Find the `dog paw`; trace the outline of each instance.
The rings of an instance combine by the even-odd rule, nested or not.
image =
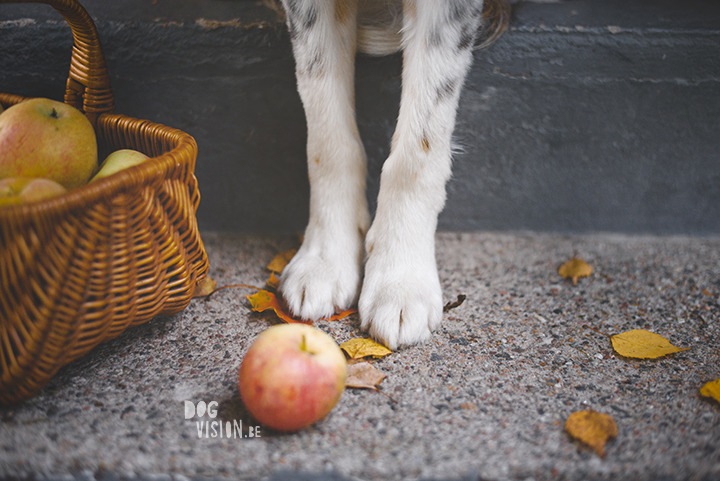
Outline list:
[[[331,236],[318,238],[314,236],[306,239],[297,253],[283,271],[279,289],[291,313],[303,319],[316,320],[331,316],[337,312],[347,309],[356,301],[361,279],[363,250],[361,238],[344,240]]]
[[[413,250],[387,249],[375,244],[365,264],[365,277],[359,302],[359,312],[361,320],[361,329],[368,332],[375,339],[391,349],[408,346],[428,340],[432,331],[440,325],[442,318],[442,295],[434,255],[434,248],[422,254]]]

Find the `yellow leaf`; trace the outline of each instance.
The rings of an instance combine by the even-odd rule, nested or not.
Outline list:
[[[341,344],[340,348],[346,352],[350,359],[359,359],[370,356],[377,358],[385,356],[392,353],[388,348],[370,339],[364,338],[353,338]]]
[[[709,397],[714,399],[720,403],[720,377],[714,381],[707,382],[704,386],[702,386],[700,390],[700,394],[705,397]]]
[[[614,349],[621,356],[644,359],[652,359],[689,349],[690,348],[679,348],[673,345],[666,339],[659,335],[643,329],[635,329],[623,333],[611,336],[611,342]]]
[[[265,290],[261,290],[255,294],[246,296],[251,304],[251,309],[256,312],[262,312],[269,309],[274,311],[281,320],[288,323],[312,323],[294,319],[290,314],[286,313],[284,309],[280,304],[275,294]]]
[[[207,296],[214,292],[214,291],[217,286],[217,282],[212,279],[208,274],[201,282],[197,284],[195,289],[193,293],[193,298]]]
[[[346,387],[354,388],[377,389],[377,385],[387,376],[366,361],[361,363],[353,364],[348,365],[348,375],[346,381]]]
[[[276,277],[275,272],[271,272],[271,273],[270,277],[266,283],[268,287],[272,289],[276,289],[278,288],[280,283],[280,278]]]
[[[286,266],[294,256],[297,252],[296,248],[288,251],[277,254],[273,259],[267,266],[266,268],[271,271],[277,273],[281,273]]]
[[[604,447],[608,439],[616,437],[618,433],[617,426],[614,420],[611,416],[591,410],[577,411],[571,414],[566,421],[565,426],[565,430],[574,438],[592,447],[600,457],[605,457]]]
[[[566,262],[559,267],[558,272],[559,275],[566,279],[571,279],[574,285],[576,285],[579,278],[588,276],[592,274],[593,270],[591,266],[581,259],[574,257],[572,259]]]
[[[274,311],[281,320],[287,323],[299,323],[312,324],[312,321],[299,319],[294,318],[287,310],[283,303],[281,303],[276,294],[266,290],[259,290],[255,294],[246,296],[250,302],[252,310],[256,312],[262,312],[269,309]],[[356,312],[354,308],[320,320],[325,321],[333,321],[342,319]],[[272,286],[274,276],[272,274],[267,283],[271,288]]]

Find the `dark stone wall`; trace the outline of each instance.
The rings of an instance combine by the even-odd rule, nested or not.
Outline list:
[[[478,51],[461,100],[455,136],[458,150],[440,227],[447,230],[516,230],[720,235],[720,4],[713,1],[609,1],[573,0],[560,3],[517,2],[509,31],[489,50]],[[115,92],[118,112],[180,128],[196,137],[200,151],[196,170],[203,198],[197,215],[202,230],[301,231],[307,217],[308,188],[304,157],[305,123],[295,86],[294,67],[287,33],[272,11],[251,0],[88,0],[83,2],[98,25]],[[68,68],[71,37],[61,17],[45,5],[0,5],[0,92],[61,98]],[[358,119],[369,157],[369,199],[374,206],[379,174],[397,116],[400,89],[401,55],[382,58],[358,57],[356,78]]]

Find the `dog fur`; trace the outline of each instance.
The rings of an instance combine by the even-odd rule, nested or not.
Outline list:
[[[435,234],[437,218],[445,202],[445,185],[451,174],[451,140],[461,88],[472,61],[472,53],[482,21],[483,0],[409,0],[397,1],[329,0],[282,0],[293,46],[298,90],[307,119],[307,157],[310,186],[310,215],[301,248],[282,274],[280,291],[291,312],[305,319],[321,319],[357,303],[363,330],[392,349],[425,341],[442,320],[442,294],[435,259]],[[366,157],[355,120],[354,95],[354,67],[356,51],[377,55],[387,54],[402,49],[403,55],[401,104],[389,156],[383,165],[377,208],[372,224],[366,199]],[[500,0],[486,0],[500,14],[485,42],[492,42],[506,26],[509,4]]]

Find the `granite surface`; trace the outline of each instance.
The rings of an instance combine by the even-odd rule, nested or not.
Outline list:
[[[38,396],[18,405],[0,408],[0,478],[103,479],[388,479],[547,480],[708,480],[720,478],[720,405],[698,395],[700,386],[720,376],[720,239],[691,237],[565,236],[545,234],[440,233],[437,256],[446,301],[465,295],[465,303],[447,312],[443,324],[430,341],[372,362],[388,376],[381,384],[382,393],[348,388],[328,418],[296,434],[280,434],[256,425],[242,405],[236,390],[236,373],[243,356],[255,336],[274,322],[270,315],[251,313],[245,295],[252,291],[240,288],[219,291],[208,300],[196,299],[182,312],[129,330],[61,370]],[[203,232],[211,263],[211,275],[221,284],[263,284],[269,275],[264,267],[276,254],[297,245],[293,236],[266,236]],[[584,326],[612,334],[642,327],[662,335],[678,346],[692,348],[657,360],[632,360],[615,355],[608,338]],[[572,411],[591,409],[611,415],[618,425],[618,437],[608,443],[604,459],[569,438],[562,428]],[[198,418],[184,419],[184,402],[218,402],[218,420],[243,422],[243,438],[198,436]],[[557,275],[557,267],[575,254],[594,266],[594,273],[574,286]],[[315,324],[340,342],[361,335],[357,317]]]

